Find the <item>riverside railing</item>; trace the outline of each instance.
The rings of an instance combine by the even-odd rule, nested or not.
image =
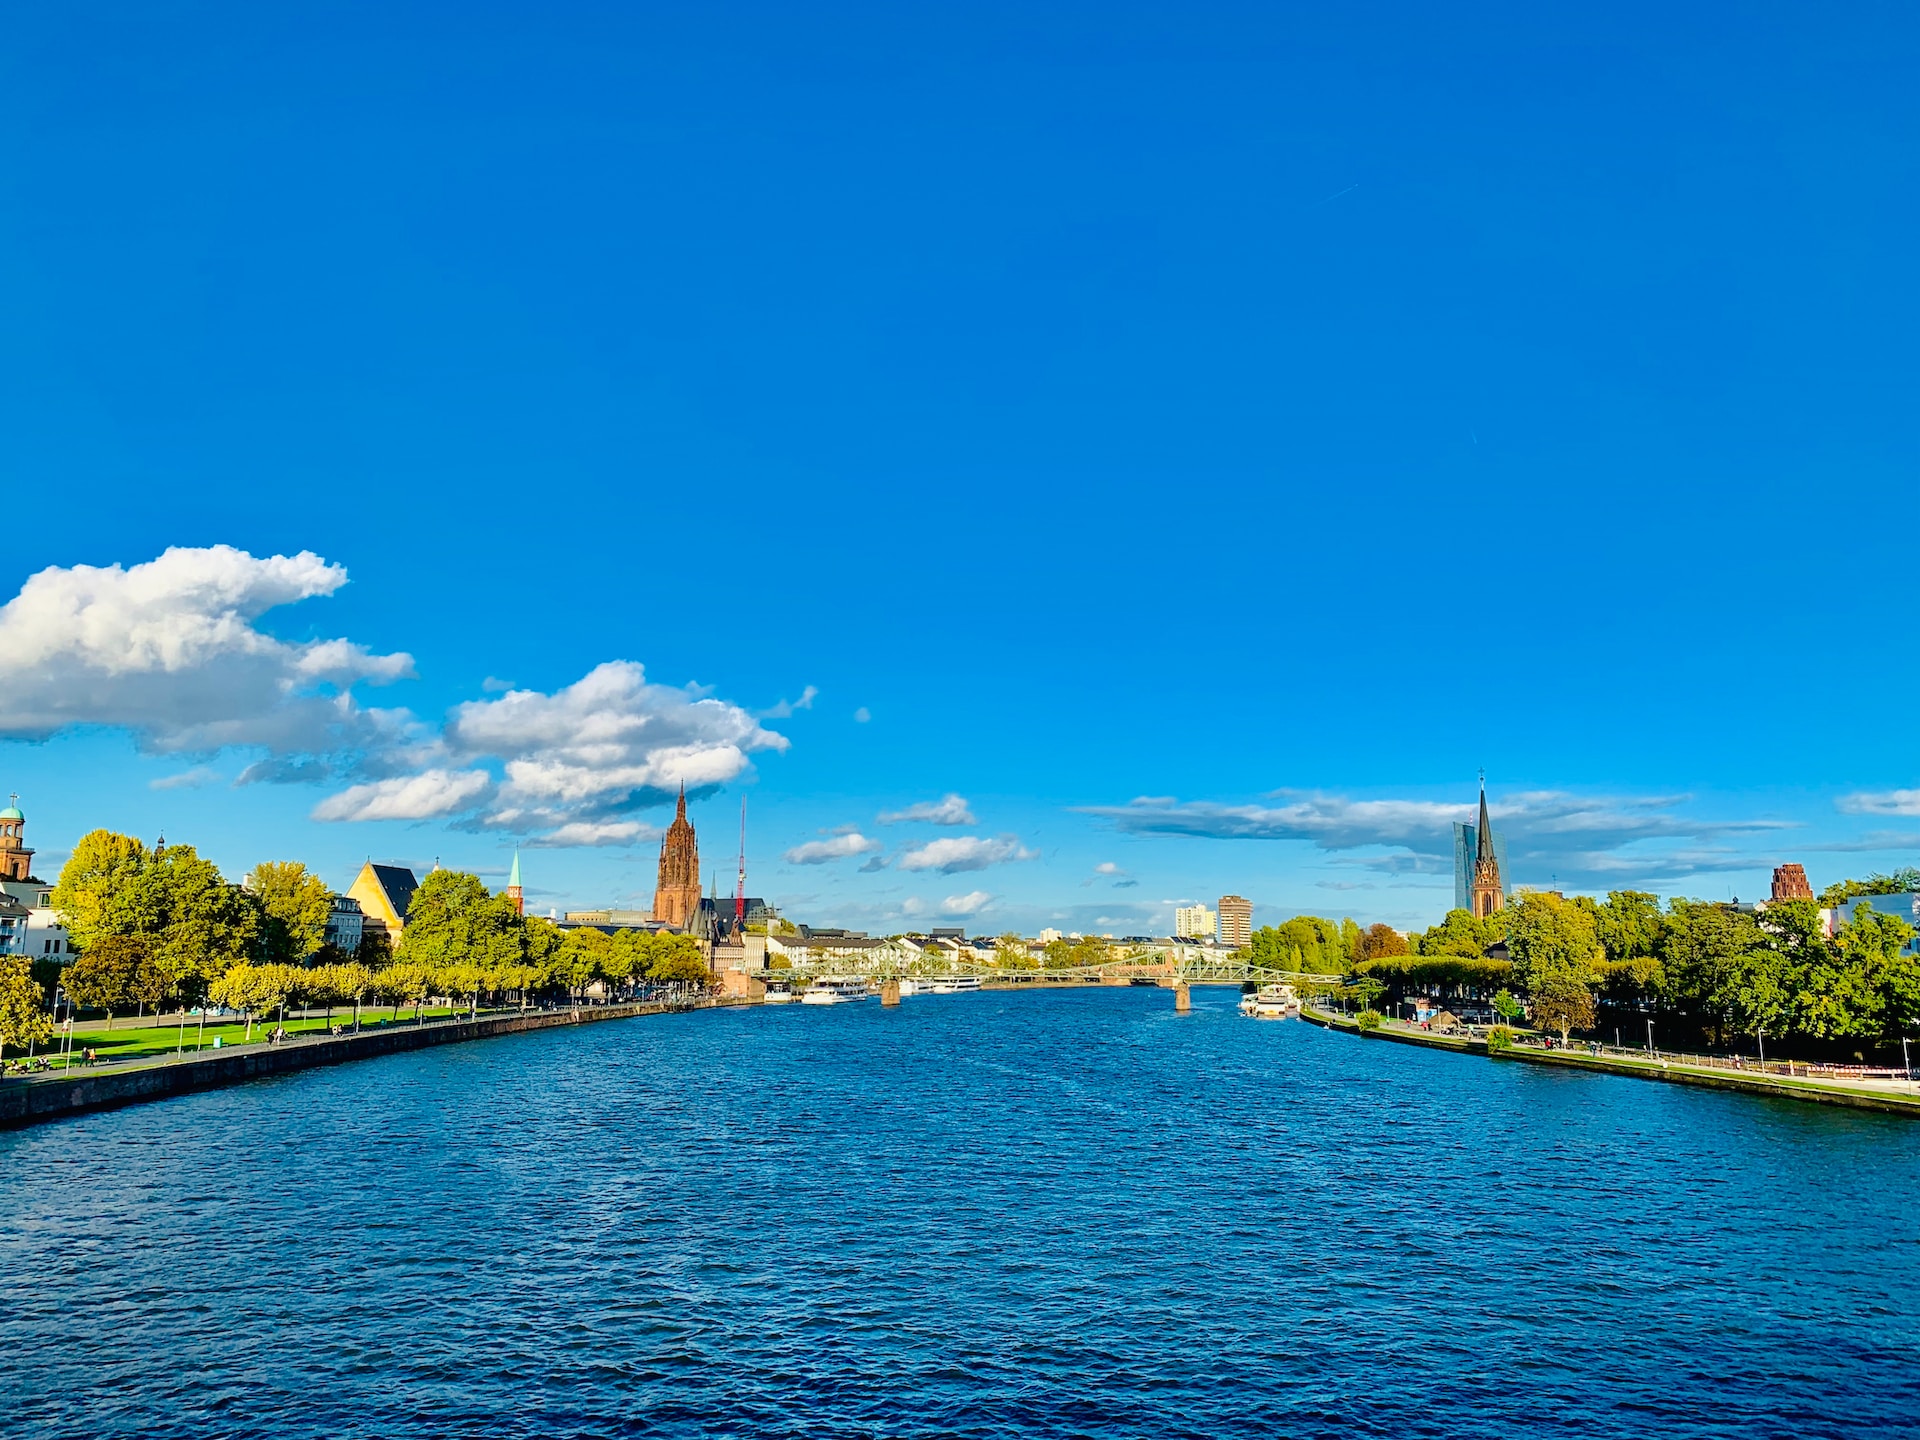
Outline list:
[[[1746,1074],[1855,1081],[1915,1082],[1918,1072],[1908,1067],[1775,1059],[1682,1052],[1581,1041],[1546,1043],[1545,1038],[1514,1036],[1514,1047],[1547,1053],[1581,1055],[1646,1064],[1651,1063]],[[1383,1019],[1383,1025],[1409,1033],[1427,1033],[1485,1039],[1489,1027],[1478,1025],[1424,1030],[1418,1023]]]

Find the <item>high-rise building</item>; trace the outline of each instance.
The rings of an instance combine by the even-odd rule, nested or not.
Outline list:
[[[687,818],[684,788],[682,784],[675,817],[663,838],[652,919],[685,930],[700,909],[702,900],[697,840],[694,829]]]
[[[1788,862],[1773,869],[1771,896],[1772,901],[1813,900],[1815,896],[1802,865]]]
[[[1470,911],[1478,918],[1484,918],[1504,908],[1505,893],[1500,862],[1496,854],[1483,781],[1481,786],[1474,868],[1470,894]]]
[[[1176,908],[1174,933],[1176,938],[1212,940],[1216,935],[1216,914],[1203,905]]]
[[[1252,906],[1250,901],[1237,895],[1227,895],[1220,898],[1218,908],[1218,938],[1220,943],[1239,949],[1250,945],[1252,929]]]

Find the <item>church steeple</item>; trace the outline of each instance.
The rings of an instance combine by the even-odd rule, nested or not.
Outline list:
[[[515,849],[508,885],[505,892],[520,914],[524,914],[524,894],[521,880],[519,852]]]
[[[1504,909],[1504,885],[1490,821],[1483,772],[1480,787],[1478,826],[1471,896],[1472,913],[1478,918],[1484,918]]]

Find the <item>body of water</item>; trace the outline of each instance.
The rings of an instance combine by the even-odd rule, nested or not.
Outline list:
[[[1231,990],[1196,990],[1196,1013],[1177,1017],[1168,991],[1120,989],[910,998],[900,1007],[769,1008],[628,1021],[423,1051],[0,1135],[0,1346],[11,1436],[1084,1436],[1883,1435],[1920,1433],[1915,1202],[1920,1128],[1897,1118],[1461,1057],[1236,1016]]]

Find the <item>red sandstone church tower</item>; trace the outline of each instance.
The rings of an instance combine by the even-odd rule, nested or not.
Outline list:
[[[684,783],[681,788],[676,814],[663,839],[652,919],[682,929],[688,926],[699,907],[701,898],[700,873],[696,834],[687,818]]]
[[[1480,919],[1504,909],[1504,890],[1497,857],[1494,848],[1483,780],[1480,795],[1477,843],[1471,894],[1472,913]]]

